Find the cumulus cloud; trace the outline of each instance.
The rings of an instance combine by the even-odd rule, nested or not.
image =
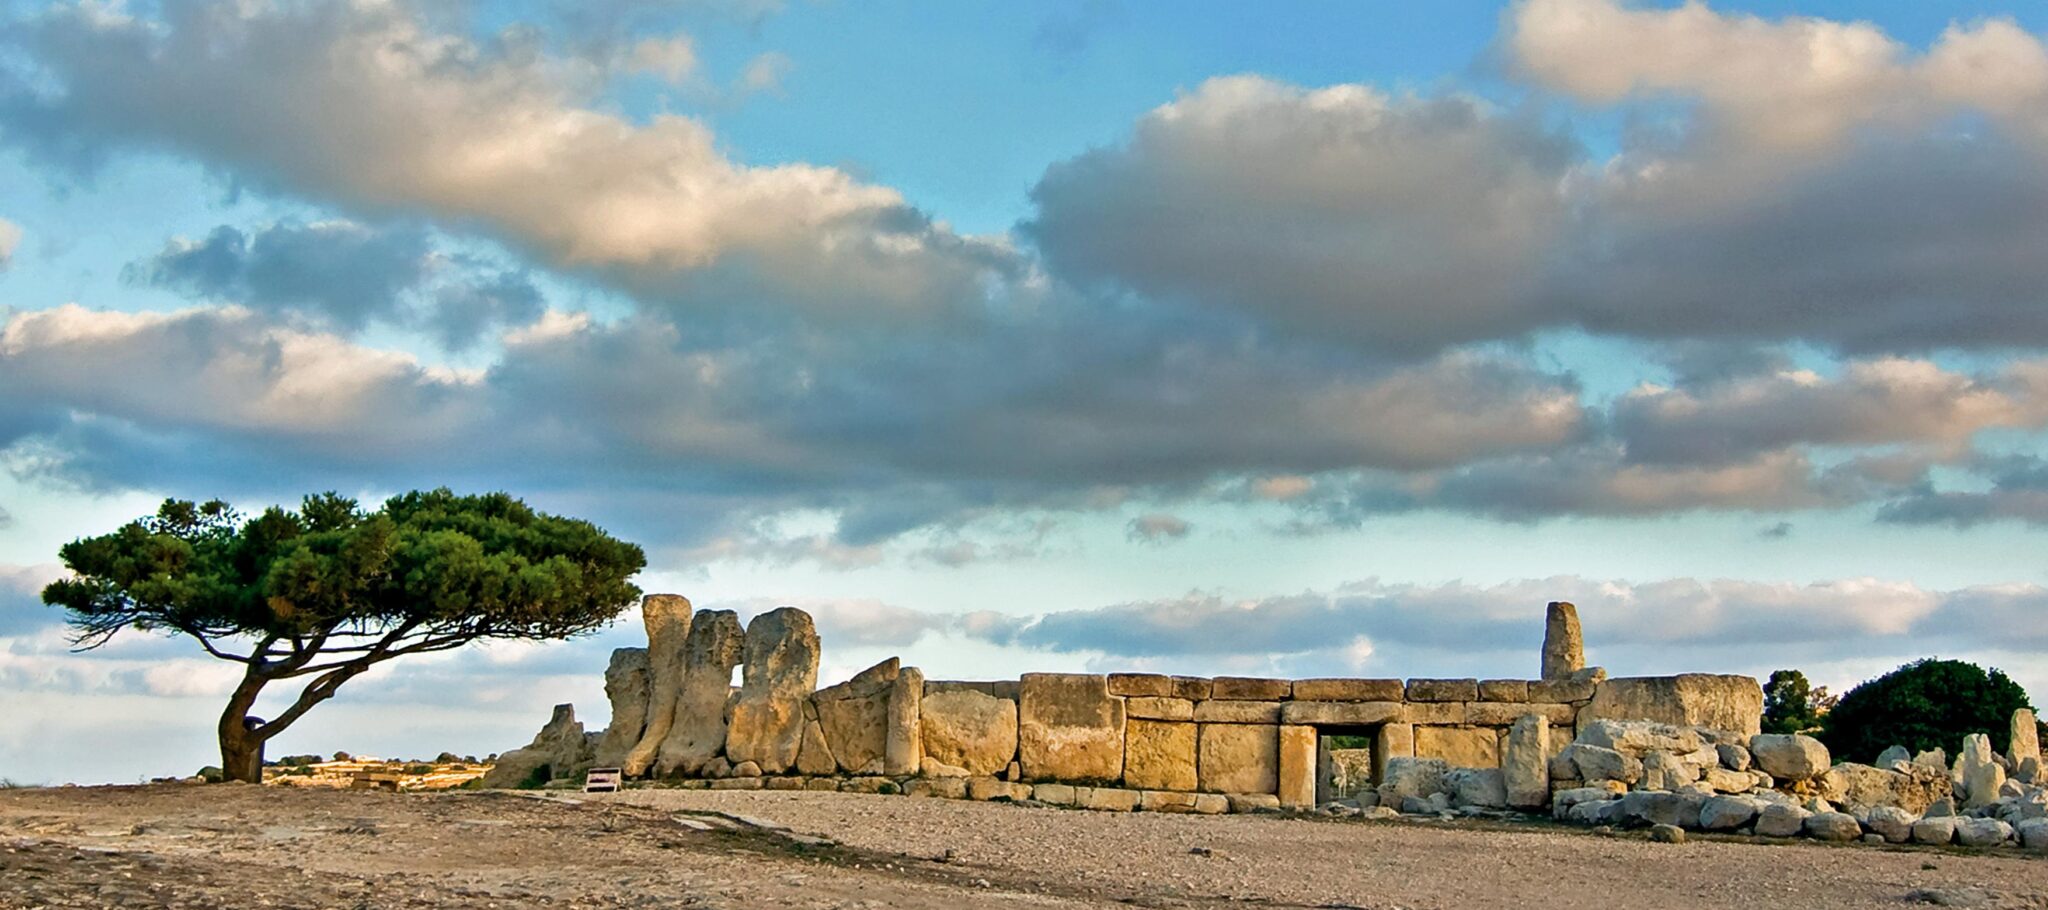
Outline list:
[[[1008,268],[1011,255],[1000,242],[958,236],[916,210],[892,189],[862,183],[840,169],[802,164],[755,167],[728,158],[704,123],[672,114],[638,124],[602,109],[596,100],[612,64],[544,54],[515,34],[483,42],[436,30],[401,4],[244,4],[220,1],[169,5],[158,20],[94,14],[97,7],[58,7],[10,26],[8,43],[39,66],[39,80],[0,82],[0,117],[8,137],[43,159],[70,164],[117,149],[171,149],[236,174],[250,184],[312,195],[362,211],[419,213],[450,225],[480,227],[563,268],[590,270],[647,296],[716,309],[778,309],[820,319],[920,318],[973,312],[988,271]],[[674,68],[674,48],[647,61]]]
[[[1146,294],[1259,313],[1296,332],[1333,335],[1379,352],[1411,356],[1472,339],[1513,336],[1538,322],[1527,292],[1530,275],[1542,270],[1552,236],[1565,228],[1568,206],[1562,185],[1578,154],[1572,142],[1525,117],[1498,114],[1472,98],[1393,97],[1359,84],[1308,90],[1252,75],[1214,79],[1140,119],[1126,144],[1091,152],[1051,167],[1032,193],[1039,212],[1023,228],[1056,272],[1086,282],[1107,282]]]

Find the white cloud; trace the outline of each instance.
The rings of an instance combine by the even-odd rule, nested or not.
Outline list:
[[[11,265],[23,235],[22,229],[16,224],[0,217],[0,270],[5,270]]]

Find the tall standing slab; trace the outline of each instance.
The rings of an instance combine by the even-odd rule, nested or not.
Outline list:
[[[693,624],[692,604],[684,597],[672,594],[653,594],[644,598],[641,606],[643,621],[648,637],[648,700],[645,710],[646,722],[638,740],[619,762],[627,777],[640,777],[656,764],[664,742],[670,733],[685,672],[687,640]]]
[[[1547,605],[1545,637],[1542,652],[1541,679],[1567,679],[1584,667],[1585,663],[1581,625],[1574,604],[1567,602],[1552,602]]]
[[[665,776],[692,776],[723,755],[726,742],[726,709],[733,670],[741,661],[744,645],[744,632],[734,611],[707,610],[698,612],[691,621],[684,649],[684,669],[666,736],[662,739],[655,770]]]
[[[1114,782],[1122,776],[1126,718],[1124,700],[1108,693],[1106,677],[1100,675],[1039,673],[1023,675],[1020,688],[1019,749],[1022,772],[1026,779],[1071,782]]]
[[[804,733],[804,707],[816,685],[821,649],[814,622],[806,612],[792,607],[781,607],[756,616],[747,626],[743,656],[743,682],[739,698],[733,707],[725,752],[735,765],[752,760],[766,774],[780,774],[795,766]]]
[[[650,694],[648,649],[643,648],[620,648],[613,651],[605,676],[605,690],[611,706],[611,719],[596,749],[595,764],[599,767],[620,767],[640,741],[646,725]]]
[[[887,727],[884,746],[884,773],[890,775],[908,775],[921,773],[923,760],[922,701],[925,679],[920,669],[913,667],[901,668],[891,685],[887,707]]]
[[[1539,808],[1549,803],[1550,793],[1548,764],[1551,755],[1549,723],[1543,715],[1531,713],[1519,718],[1511,727],[1504,743],[1501,767],[1508,805],[1517,808]]]
[[[1283,725],[1278,728],[1277,794],[1282,806],[1289,808],[1305,808],[1314,806],[1316,799],[1319,743],[1316,729],[1310,726],[1296,725]]]
[[[2010,735],[2008,757],[2014,769],[2018,769],[2029,759],[2033,759],[2038,763],[2042,756],[2037,717],[2031,709],[2022,708],[2014,711],[2010,720]]]

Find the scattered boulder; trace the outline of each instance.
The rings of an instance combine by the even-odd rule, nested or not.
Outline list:
[[[1503,772],[1499,769],[1461,768],[1449,769],[1443,776],[1443,787],[1451,795],[1453,807],[1505,808],[1508,804]]]
[[[1877,757],[1874,763],[1877,768],[1890,769],[1896,761],[1910,763],[1912,757],[1910,752],[1902,746],[1894,745],[1882,751]]]
[[[1977,809],[1995,804],[2000,797],[2000,792],[2006,780],[2005,770],[1995,761],[1988,737],[1984,734],[1969,734],[1964,739],[1961,755],[1957,760],[1954,776],[1960,778],[1959,792],[1965,809]]]
[[[1930,845],[1945,845],[1954,841],[1958,819],[1952,816],[1924,817],[1912,823],[1912,839],[1914,843]]]
[[[1657,824],[1650,829],[1650,839],[1654,842],[1679,844],[1685,842],[1685,831],[1679,826],[1668,824]]]
[[[2040,852],[2048,852],[2048,818],[2036,818],[2023,821],[2015,826],[2015,835],[2023,849]]]
[[[592,766],[594,752],[581,724],[576,720],[573,705],[563,704],[554,707],[550,720],[527,746],[500,754],[492,768],[482,779],[481,786],[488,788],[511,788],[545,783],[550,780],[574,779]]]
[[[1914,763],[1936,768],[1946,773],[1950,769],[1950,764],[1944,749],[1938,747],[1918,753],[1912,759]]]
[[[1408,797],[1425,798],[1444,789],[1444,777],[1450,768],[1443,759],[1404,757],[1395,757],[1388,759],[1384,770],[1382,782],[1378,788],[1379,800],[1382,805],[1399,805]],[[1207,736],[1212,727],[1204,730],[1206,754]]]
[[[1638,759],[1610,748],[1575,742],[1566,747],[1560,754],[1560,758],[1570,764],[1576,773],[1568,776],[1590,783],[1605,781],[1618,781],[1625,784],[1632,784],[1641,779],[1643,772],[1642,762]]]
[[[1687,801],[1678,794],[1658,791],[1638,790],[1623,795],[1623,812],[1628,819],[1647,824],[1698,825],[1698,816],[1694,814],[1688,818]]]
[[[1778,837],[1792,837],[1801,833],[1807,819],[1813,814],[1800,807],[1786,804],[1773,804],[1766,807],[1758,813],[1755,828],[1756,835]]]
[[[1736,772],[1744,772],[1750,770],[1752,763],[1752,757],[1745,745],[1730,743],[1717,743],[1715,746],[1717,757],[1722,768]]]
[[[1910,841],[1912,836],[1912,827],[1915,817],[1910,811],[1894,806],[1879,806],[1871,809],[1868,815],[1867,824],[1872,831],[1891,843],[1904,843]]]
[[[1945,772],[1909,762],[1896,762],[1890,769],[1854,763],[1843,763],[1834,766],[1818,779],[1820,794],[1836,802],[1866,806],[1893,806],[1901,808],[1916,816],[1924,813],[1936,800],[1951,796],[1953,791],[1950,776]]]
[[[1822,812],[1809,815],[1804,821],[1803,826],[1806,833],[1816,839],[1840,842],[1855,840],[1862,836],[1862,827],[1854,817],[1846,813],[1838,812]]]
[[[1711,831],[1725,831],[1737,829],[1751,822],[1759,813],[1759,806],[1756,801],[1742,797],[1726,796],[1717,796],[1708,799],[1702,804],[1698,822],[1700,829]]]
[[[1816,739],[1800,734],[1759,734],[1751,738],[1749,748],[1758,767],[1776,779],[1795,782],[1809,780],[1825,773],[1830,767],[1830,756],[1825,746]]]
[[[1991,818],[1961,818],[1956,821],[1955,830],[1955,842],[1963,846],[1984,847],[2001,845],[2014,834],[2012,826],[2002,820]]]

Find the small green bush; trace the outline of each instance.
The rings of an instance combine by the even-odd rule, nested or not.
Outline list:
[[[1838,760],[1870,762],[1884,749],[1895,744],[1916,752],[1939,747],[1954,755],[1959,751],[1963,737],[1973,733],[1989,734],[1994,751],[2003,752],[2009,747],[2011,712],[2030,706],[2026,692],[2002,672],[1959,661],[1928,658],[1908,664],[1851,690],[1824,716],[1819,737]]]

